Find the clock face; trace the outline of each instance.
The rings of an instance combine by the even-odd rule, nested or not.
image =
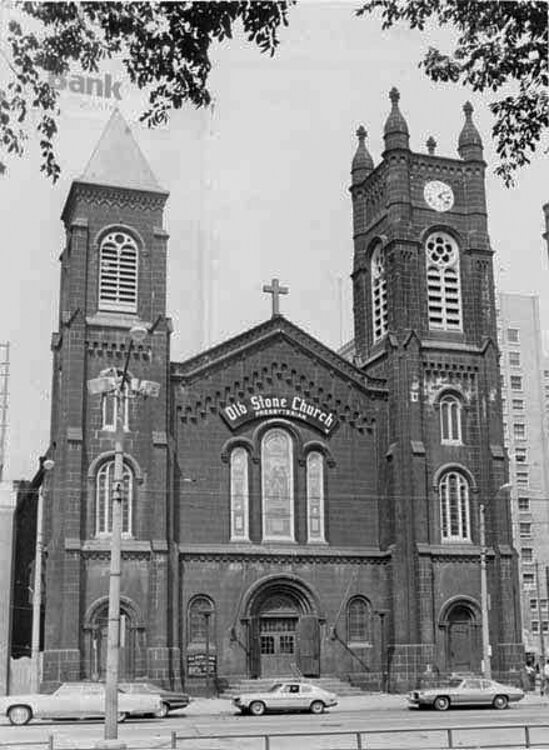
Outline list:
[[[430,181],[425,184],[424,191],[424,197],[427,204],[433,209],[439,212],[449,211],[454,206],[454,196],[452,188],[444,182],[438,181]]]

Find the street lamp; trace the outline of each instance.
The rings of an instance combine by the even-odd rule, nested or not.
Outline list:
[[[482,641],[482,674],[487,679],[491,679],[491,647],[489,639],[489,610],[487,580],[487,565],[486,563],[487,553],[485,523],[485,504],[481,502],[479,506],[480,522],[480,564],[481,582],[481,619]],[[512,486],[509,482],[500,486],[495,495],[494,499],[497,499],[502,491],[510,488]]]
[[[43,488],[44,474],[52,469],[54,465],[54,461],[50,459],[43,459],[41,465],[43,472],[42,483],[38,490],[37,500],[36,523],[35,550],[32,614],[31,661],[32,668],[31,683],[31,693],[39,693],[41,673],[40,664],[40,643],[42,592],[43,545]]]
[[[129,344],[123,371],[121,377],[115,368],[102,372],[100,377],[88,381],[88,389],[91,394],[111,395],[114,399],[116,419],[115,432],[114,471],[112,494],[112,515],[107,646],[105,693],[105,718],[104,741],[117,740],[118,732],[118,680],[119,666],[121,547],[121,531],[123,488],[124,448],[124,407],[125,387],[128,383],[127,395],[136,396],[140,395],[157,397],[159,393],[159,384],[149,381],[129,380],[127,373],[133,344],[142,342],[148,334],[148,329],[143,326],[134,326],[129,333]]]

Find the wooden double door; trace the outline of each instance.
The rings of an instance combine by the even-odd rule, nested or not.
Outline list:
[[[457,605],[449,612],[447,626],[447,671],[462,672],[478,672],[480,668],[481,656],[480,631],[477,625],[475,615],[469,607],[462,605]]]
[[[250,672],[252,677],[283,677],[300,673],[306,676],[320,676],[320,631],[318,619],[315,615],[301,613],[296,607],[288,606],[288,601],[284,602],[285,606],[281,606],[278,598],[275,602],[268,601],[259,613],[251,619],[249,634],[250,660]]]

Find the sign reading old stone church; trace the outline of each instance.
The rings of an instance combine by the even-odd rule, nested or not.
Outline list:
[[[295,395],[290,397],[271,395],[255,395],[248,398],[242,399],[225,407],[221,413],[228,426],[234,430],[243,424],[254,419],[276,416],[288,417],[304,421],[324,434],[329,435],[337,425],[337,419],[333,413],[322,409],[301,396]]]

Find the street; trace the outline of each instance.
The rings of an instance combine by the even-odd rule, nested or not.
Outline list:
[[[516,705],[504,711],[484,710],[457,710],[441,713],[430,711],[408,710],[405,705],[375,710],[350,710],[338,707],[318,717],[304,714],[270,715],[257,717],[235,715],[228,701],[226,709],[220,713],[195,715],[180,711],[163,720],[131,720],[119,726],[119,738],[130,748],[151,748],[170,747],[171,733],[177,734],[177,747],[187,750],[264,750],[266,735],[271,735],[269,750],[289,750],[297,747],[318,750],[343,750],[357,747],[357,733],[369,733],[361,735],[362,747],[392,750],[399,748],[419,748],[423,750],[448,747],[448,728],[452,730],[453,747],[524,747],[524,725],[531,726],[529,738],[532,748],[549,744],[549,714],[545,705]],[[11,727],[3,717],[0,727],[0,741],[4,747],[16,748],[18,743],[31,750],[38,746],[32,743],[47,743],[49,735],[53,736],[54,748],[92,748],[103,736],[103,722],[34,722],[25,727]],[[294,735],[283,737],[272,737],[276,734]],[[325,735],[312,738],[311,733]],[[410,730],[404,734],[399,730]]]

